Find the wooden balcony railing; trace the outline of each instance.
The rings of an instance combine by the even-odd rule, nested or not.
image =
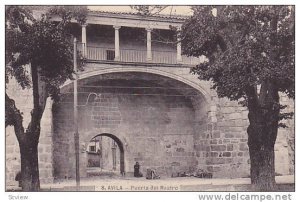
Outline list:
[[[120,61],[123,62],[130,62],[145,63],[147,62],[152,63],[173,64],[178,64],[177,59],[177,55],[175,51],[153,51],[152,49],[152,59],[151,61],[147,61],[147,51],[145,50],[127,49],[120,49]],[[87,49],[87,58],[88,60],[109,61],[113,61],[114,59],[115,54],[114,53],[114,49],[110,48],[93,46],[88,46]],[[199,64],[201,62],[200,58],[182,56],[182,64],[193,65]]]

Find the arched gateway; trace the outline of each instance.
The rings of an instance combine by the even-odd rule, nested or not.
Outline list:
[[[247,109],[226,99],[218,99],[209,82],[201,81],[194,75],[190,74],[190,67],[200,63],[204,59],[181,56],[181,44],[171,45],[156,43],[155,35],[151,36],[152,32],[158,30],[167,37],[173,36],[170,24],[174,27],[181,26],[183,19],[179,17],[165,17],[153,16],[149,19],[133,14],[97,12],[89,12],[88,25],[82,25],[74,24],[74,34],[79,37],[79,41],[85,44],[83,54],[87,58],[87,62],[84,66],[84,71],[79,73],[78,89],[80,152],[80,176],[84,178],[87,174],[87,155],[86,150],[88,142],[96,135],[109,136],[119,143],[119,147],[123,154],[121,170],[130,176],[133,172],[133,166],[137,160],[140,164],[142,173],[148,168],[155,168],[159,175],[169,177],[179,172],[193,172],[201,168],[213,173],[213,177],[248,177],[250,169],[246,130],[248,125]],[[48,101],[41,123],[41,133],[39,145],[39,158],[40,178],[41,182],[51,182],[55,178],[75,178],[74,128],[73,123],[73,83],[69,80],[61,89],[62,96],[59,102]],[[293,125],[291,120],[289,129],[280,129],[275,148],[275,160],[276,172],[283,175],[293,173],[294,166]],[[12,184],[20,166],[19,154],[17,141],[12,128],[6,128],[6,175],[7,185]],[[23,90],[16,90],[17,83],[10,82],[6,91],[15,100],[17,105],[24,114],[24,122],[29,123],[31,104],[23,101],[25,97],[32,97],[31,91]],[[285,96],[282,103],[288,105],[293,112],[293,105]]]
[[[134,162],[139,161],[143,172],[148,168],[156,168],[161,176],[169,176],[178,172],[192,172],[200,165],[205,163],[204,158],[206,150],[200,149],[199,144],[207,144],[209,140],[205,136],[213,115],[208,113],[211,109],[207,99],[209,95],[204,89],[208,87],[199,86],[195,89],[196,83],[192,80],[174,74],[174,73],[156,69],[138,70],[133,68],[109,69],[105,68],[99,75],[100,70],[85,76],[81,75],[78,83],[79,117],[79,128],[80,144],[86,146],[90,140],[97,134],[113,138],[118,144],[121,151],[121,172],[127,172],[132,175]],[[72,85],[63,86],[61,100],[53,105],[54,134],[55,150],[61,150],[54,153],[54,158],[58,163],[53,165],[58,177],[74,177],[74,149],[72,129],[73,109],[73,93]],[[81,176],[86,176],[85,166],[86,156],[83,150],[80,156]],[[195,152],[199,148],[198,157]],[[202,134],[203,138],[198,135]]]
[[[95,140],[96,138],[103,137],[108,137],[108,138],[113,140],[113,143],[116,143],[116,145],[113,144],[112,147],[113,151],[112,156],[111,156],[114,162],[112,168],[109,169],[112,169],[113,167],[113,171],[115,169],[116,165],[115,165],[117,160],[119,163],[120,174],[123,175],[125,174],[125,170],[124,153],[124,147],[122,141],[116,136],[111,134],[105,133],[101,133],[103,134],[99,134],[93,137],[92,140]],[[103,156],[103,146],[101,145],[98,153],[102,152],[101,153],[101,159]],[[115,159],[117,158],[116,151],[115,151],[118,147],[119,153],[118,151],[119,156],[118,154],[119,159]],[[97,149],[98,149],[95,145],[95,149],[97,155]],[[99,162],[99,167],[102,163]],[[109,146],[111,146],[110,144]]]
[[[249,155],[247,145],[247,110],[236,103],[223,99],[219,99],[213,94],[209,93],[209,84],[202,82],[197,82],[197,78],[190,76],[188,69],[183,72],[182,68],[139,68],[102,68],[100,64],[97,69],[90,67],[81,75],[78,84],[79,113],[80,117],[79,124],[80,143],[85,149],[88,142],[97,134],[114,134],[123,145],[124,157],[124,170],[130,177],[133,173],[133,165],[137,160],[141,165],[141,171],[145,172],[147,168],[157,169],[159,175],[169,177],[180,172],[193,172],[199,169],[204,169],[214,173],[214,177],[222,177],[249,176]],[[53,138],[54,142],[53,165],[56,177],[74,177],[75,171],[75,163],[73,135],[72,127],[73,107],[72,82],[62,88],[63,95],[60,102],[53,104],[53,118],[54,128]],[[80,155],[80,165],[81,176],[86,176],[86,156],[84,151]]]

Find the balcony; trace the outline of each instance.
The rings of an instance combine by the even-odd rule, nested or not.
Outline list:
[[[127,49],[120,49],[120,62],[137,63],[145,63],[168,64],[176,64],[195,65],[200,63],[201,62],[201,58],[191,57],[182,56],[182,62],[177,62],[177,53],[174,51],[152,51],[152,59],[151,61],[147,61],[147,51],[145,50]],[[105,47],[91,46],[87,46],[87,58],[88,60],[97,61],[114,61],[115,59],[115,53],[114,49]],[[81,49],[80,45],[79,48]]]

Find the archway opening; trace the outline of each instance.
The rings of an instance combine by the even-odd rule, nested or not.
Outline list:
[[[124,154],[124,149],[123,144],[119,138],[114,135],[106,133],[102,133],[104,134],[99,134],[93,137],[89,142],[86,149],[87,155],[87,168],[88,176],[99,175],[112,174],[116,172],[120,171],[121,175],[125,175]]]
[[[114,73],[101,74],[78,81],[78,92],[79,112],[82,118],[79,121],[80,133],[85,145],[97,134],[107,133],[110,134],[123,134],[119,138],[122,140],[126,154],[126,176],[133,176],[134,170],[134,165],[137,161],[141,166],[141,172],[145,175],[147,169],[155,169],[160,176],[169,177],[176,175],[180,172],[192,173],[197,168],[206,166],[206,158],[208,151],[203,147],[209,144],[209,128],[208,124],[209,120],[207,112],[210,108],[205,96],[197,89],[179,80],[165,76],[152,73],[138,72],[118,72]],[[69,121],[72,117],[73,108],[72,103],[73,97],[71,85],[70,88],[64,88],[63,95],[57,105],[57,112],[55,116],[60,124],[55,127],[57,129],[57,142],[63,144],[65,140],[58,135],[60,135],[67,138],[64,132],[69,131],[64,123]],[[74,151],[72,142],[68,148],[69,153]],[[59,163],[58,169],[64,171],[61,165]],[[61,153],[57,153],[57,157],[61,157]],[[74,172],[71,167],[70,174]],[[87,162],[85,156],[83,161]]]

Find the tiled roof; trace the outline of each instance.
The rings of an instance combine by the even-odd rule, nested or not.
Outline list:
[[[141,18],[154,19],[171,20],[182,21],[188,18],[190,16],[180,15],[173,15],[161,14],[157,14],[149,16],[143,15],[139,13],[135,12],[119,12],[105,11],[101,11],[89,10],[90,15],[91,14],[107,16],[118,17],[116,16],[125,17],[132,17]],[[113,15],[115,16],[112,16]]]

